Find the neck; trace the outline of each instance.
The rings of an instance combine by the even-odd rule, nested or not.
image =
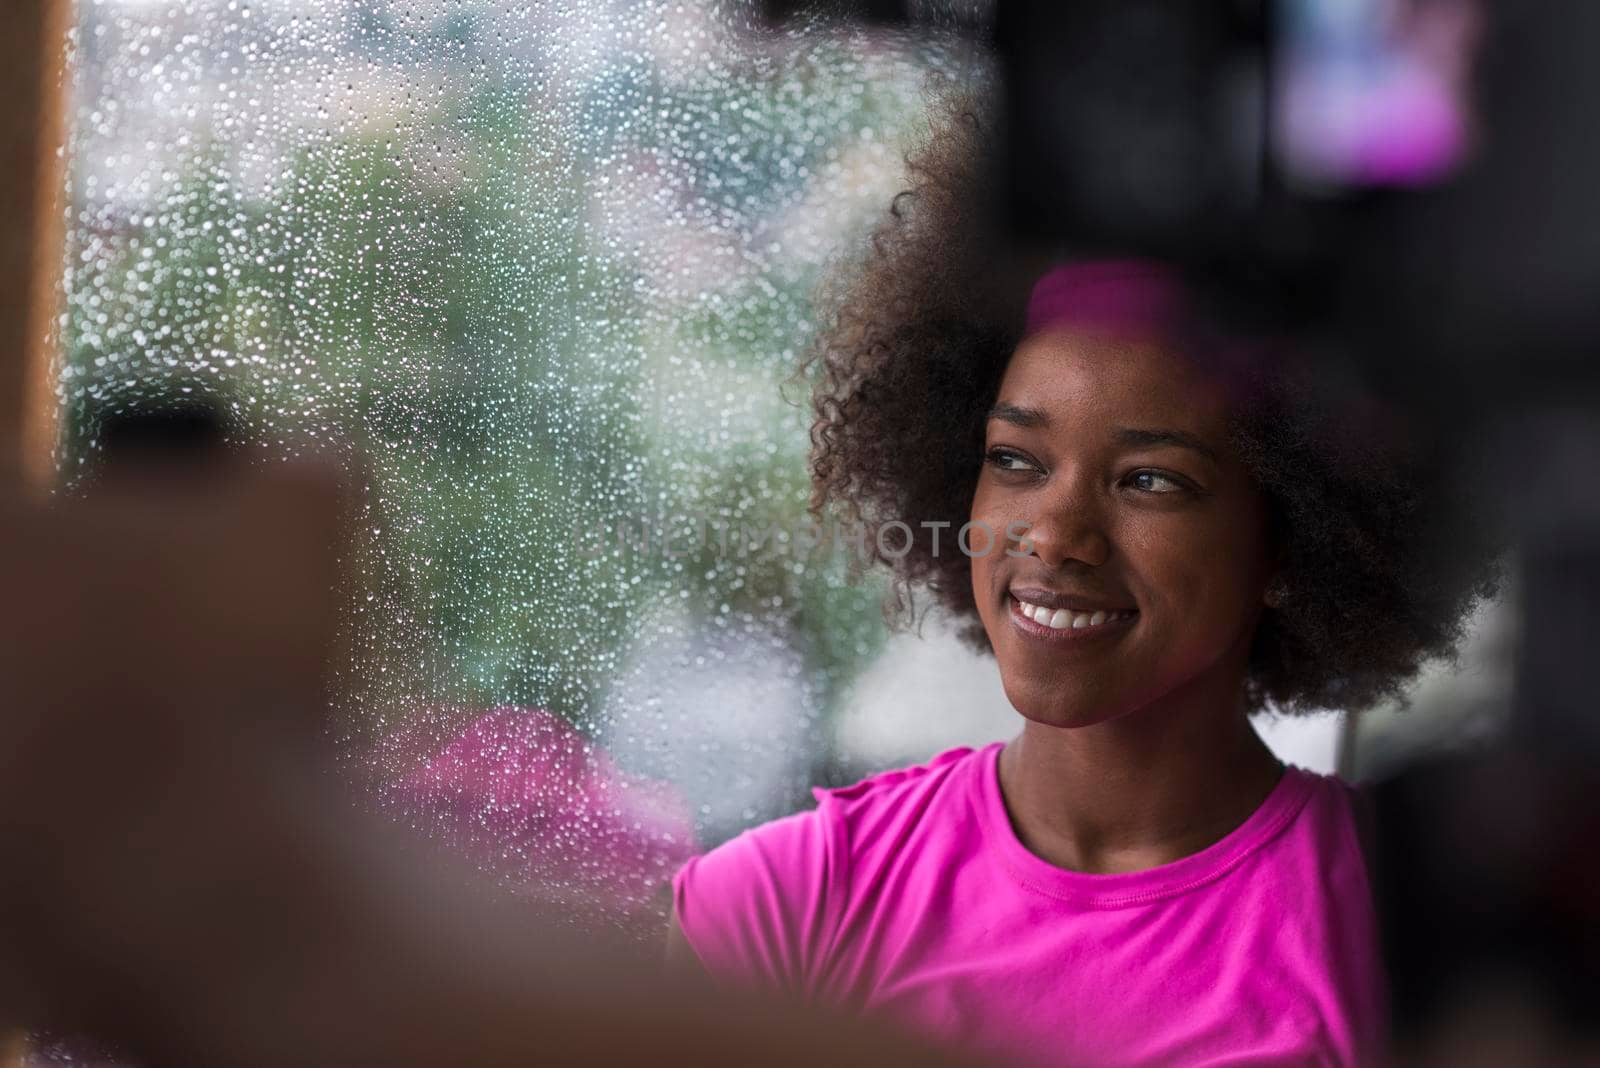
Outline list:
[[[1067,869],[1094,873],[1145,870],[1200,851],[1240,825],[1262,802],[1280,778],[1282,767],[1255,732],[1239,704],[1241,677],[1199,684],[1111,721],[1080,728],[1053,727],[1029,721],[1020,736],[1007,745],[1000,758],[1000,783],[1011,820],[1023,844],[1040,857]]]

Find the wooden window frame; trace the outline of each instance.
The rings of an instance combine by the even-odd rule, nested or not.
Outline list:
[[[51,373],[54,363],[63,256],[63,152],[66,85],[64,69],[70,8],[68,0],[6,0],[0,7],[0,95],[7,102],[0,115],[0,229],[0,493],[43,489],[52,482],[57,429]]]

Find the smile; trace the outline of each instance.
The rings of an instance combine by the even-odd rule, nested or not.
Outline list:
[[[1044,637],[1078,637],[1116,629],[1133,619],[1138,613],[1134,611],[1074,611],[1070,609],[1054,609],[1022,601],[1008,594],[1007,601],[1013,621],[1026,632]]]

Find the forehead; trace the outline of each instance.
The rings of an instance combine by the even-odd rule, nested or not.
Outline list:
[[[1065,328],[1036,334],[1024,340],[1013,355],[1002,378],[998,399],[1020,406],[1040,409],[1052,417],[1058,413],[1081,426],[1086,419],[1127,427],[1160,426],[1210,435],[1224,434],[1228,416],[1228,393],[1221,381],[1175,349],[1155,341],[1088,333]]]

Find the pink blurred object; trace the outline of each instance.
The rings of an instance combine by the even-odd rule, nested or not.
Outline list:
[[[1465,117],[1457,100],[1435,82],[1420,78],[1397,82],[1376,102],[1373,111],[1385,117],[1381,123],[1375,122],[1355,148],[1357,176],[1369,183],[1394,185],[1422,185],[1442,179],[1459,166],[1468,153],[1469,140]]]
[[[605,752],[563,720],[539,708],[502,707],[480,716],[461,735],[383,791],[386,802],[402,816],[483,864],[516,893],[581,913],[599,914],[625,928],[635,919],[654,932],[665,913],[664,887],[674,872],[697,850],[691,813],[674,786],[623,773]]]
[[[1178,322],[1189,300],[1179,271],[1155,261],[1116,260],[1073,263],[1057,266],[1042,276],[1033,288],[1027,310],[1026,331],[1029,335],[1050,328],[1065,326],[1090,331],[1142,337],[1160,333]]]
[[[1295,169],[1300,177],[1322,182],[1399,186],[1420,186],[1439,181],[1461,166],[1470,152],[1470,131],[1463,103],[1446,87],[1420,70],[1402,69],[1381,82],[1302,87],[1282,115],[1280,135],[1291,148]]]

